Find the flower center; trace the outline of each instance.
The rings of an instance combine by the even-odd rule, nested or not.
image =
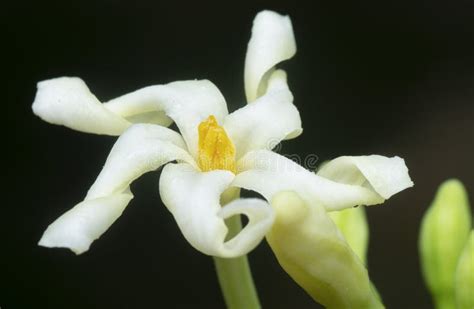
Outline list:
[[[199,135],[198,152],[198,163],[202,171],[206,171],[217,170],[217,169],[230,171],[234,173],[236,172],[235,156],[235,147],[225,131],[223,127],[219,126],[215,117],[212,115],[199,124],[198,131]]]

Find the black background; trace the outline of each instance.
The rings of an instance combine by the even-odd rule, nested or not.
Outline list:
[[[431,304],[420,274],[417,251],[417,237],[420,219],[440,182],[449,177],[459,177],[474,196],[474,44],[473,1],[316,1],[303,5],[297,1],[247,2],[237,1],[213,5],[203,2],[118,1],[74,2],[23,1],[1,5],[3,78],[2,105],[4,188],[1,210],[0,307],[6,308],[223,308],[223,303],[213,270],[212,260],[194,250],[186,243],[171,216],[161,203],[158,193],[159,173],[149,173],[131,185],[135,198],[118,221],[84,255],[76,256],[66,250],[40,248],[36,244],[47,225],[82,199],[99,172],[115,138],[84,134],[43,122],[31,113],[36,81],[65,75],[82,77],[99,98],[106,100],[147,85],[197,78],[208,78],[221,89],[232,111],[244,104],[243,65],[253,17],[263,8],[273,9],[291,15],[298,46],[297,56],[286,64],[290,85],[303,121],[304,133],[298,139],[284,143],[282,153],[305,155],[315,153],[322,161],[342,155],[380,154],[404,157],[416,186],[397,195],[381,206],[368,209],[371,234],[369,253],[369,272],[389,308],[429,308]],[[267,308],[318,308],[280,268],[265,242],[249,255],[263,306]]]

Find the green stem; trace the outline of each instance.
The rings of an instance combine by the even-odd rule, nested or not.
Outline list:
[[[248,260],[246,255],[236,258],[224,258],[214,257],[214,261],[219,282],[227,308],[232,309],[257,309],[261,308],[253,280]],[[234,216],[225,221],[229,230],[229,236],[233,238],[242,228],[241,220],[240,216]],[[224,192],[221,200],[222,206],[239,196],[239,190],[236,191]]]

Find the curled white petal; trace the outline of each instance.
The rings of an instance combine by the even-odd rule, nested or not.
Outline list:
[[[211,82],[207,80],[196,80],[194,81],[181,81],[170,83],[165,85],[149,86],[124,95],[110,101],[104,104],[108,109],[118,114],[131,115],[140,111],[163,111],[175,122],[188,146],[189,152],[195,157],[197,153],[198,133],[198,125],[204,120],[211,115],[215,116],[218,122],[221,122],[228,113],[227,106],[224,98],[218,88]]]
[[[156,169],[168,162],[174,160],[184,161],[194,164],[191,156],[187,153],[185,144],[180,135],[169,129],[157,125],[143,124],[138,124],[130,127],[116,142],[107,160],[103,169],[95,182],[90,189],[85,200],[64,214],[49,226],[39,244],[48,247],[64,247],[69,248],[77,254],[87,251],[91,243],[107,230],[110,226],[120,215],[132,197],[129,186],[131,182],[143,174]]]
[[[73,129],[90,133],[114,135],[119,135],[133,123],[153,123],[168,126],[171,122],[170,118],[175,121],[189,146],[191,153],[195,154],[197,150],[197,127],[199,123],[212,114],[221,122],[227,114],[227,107],[221,92],[209,81],[205,80],[197,81],[182,81],[161,85],[146,87],[122,96],[103,104],[91,93],[85,83],[79,78],[64,77],[38,82],[38,90],[32,107],[35,114],[44,120],[54,124],[63,125]]]
[[[125,119],[133,123],[140,124],[138,123],[155,124],[167,127],[173,123],[172,119],[168,117],[164,111],[151,111],[149,112],[143,112],[136,114],[130,115],[128,116],[122,115]],[[104,104],[107,108],[108,106]]]
[[[194,160],[188,153],[184,142],[180,135],[174,131],[157,125],[145,124],[136,124],[131,127],[123,134],[119,138],[112,149],[101,172],[88,192],[86,199],[90,199],[125,191],[133,181],[145,173],[155,170],[166,163],[175,160],[187,162],[195,166]]]
[[[53,247],[70,248],[75,254],[80,254],[88,250],[92,242],[100,237],[113,223],[122,213],[129,202],[133,197],[132,194],[117,194],[95,199],[83,201],[62,215],[47,228],[38,244],[41,246],[53,248]]]
[[[401,188],[398,177],[392,179],[385,177],[386,171],[382,166],[379,175],[375,169],[371,169],[370,180],[364,176],[364,182],[359,178],[354,182],[347,178],[344,182],[338,182],[338,178],[331,180],[309,171],[287,158],[270,151],[261,150],[249,153],[239,160],[237,168],[239,172],[232,185],[261,193],[267,200],[271,200],[274,195],[280,191],[295,191],[308,201],[320,203],[329,211],[342,209],[360,205],[373,205],[383,203],[389,191],[392,195]],[[382,178],[386,181],[381,192],[377,191],[381,186],[366,185],[372,181]],[[398,165],[401,170],[396,172],[402,174],[408,172]]]
[[[409,176],[407,168],[403,159],[397,156],[390,158],[378,155],[370,155],[368,156],[343,156],[335,159],[323,165],[317,174],[325,178],[341,183],[364,186],[369,188],[373,188],[377,193],[385,199],[389,198],[393,195],[405,189],[413,186],[413,183]]]
[[[229,257],[246,254],[258,245],[272,225],[274,218],[273,210],[267,203],[260,199],[252,198],[242,198],[233,201],[221,208],[218,214],[218,216],[224,219],[227,219],[235,215],[245,215],[248,219],[249,223],[242,229],[236,237],[234,237],[223,244],[223,246],[227,254],[231,254]]]
[[[266,83],[271,71],[277,64],[294,56],[296,52],[296,43],[290,18],[287,16],[283,16],[271,11],[261,11],[254,19],[251,38],[248,45],[245,63],[245,70],[244,74],[245,86],[245,90],[248,103],[252,102],[266,92]]]
[[[111,135],[119,135],[132,124],[129,121],[105,108],[95,96],[91,93],[86,85],[81,79],[73,77],[62,77],[43,81],[38,83],[36,96],[32,108],[34,113],[45,121],[59,125],[63,125],[76,130],[91,133]]]
[[[249,151],[264,149],[270,150],[283,140],[293,138],[299,135],[302,131],[300,115],[297,109],[293,104],[293,97],[287,85],[285,71],[278,70],[273,72],[269,80],[267,92],[255,101],[256,104],[249,104],[238,110],[230,114],[226,117],[223,125],[236,147],[237,159]]]
[[[255,199],[239,199],[231,202],[223,207],[220,204],[220,196],[228,187],[234,177],[233,173],[221,169],[203,173],[197,171],[188,164],[168,164],[163,170],[160,180],[160,194],[163,202],[173,215],[186,240],[195,248],[205,254],[220,257],[234,257],[246,254],[251,250],[261,241],[273,222],[273,213],[268,204],[261,200]],[[228,230],[223,219],[240,214],[246,215],[249,221],[243,230],[232,239],[225,241]]]

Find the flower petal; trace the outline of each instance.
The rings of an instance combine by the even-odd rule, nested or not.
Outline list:
[[[86,199],[90,199],[105,196],[126,190],[133,181],[145,173],[155,170],[166,163],[175,160],[187,162],[197,168],[196,164],[193,159],[188,153],[184,142],[179,134],[169,129],[160,126],[148,124],[138,124],[132,126],[122,135],[118,139],[111,151],[101,172],[88,192]]]
[[[185,144],[179,134],[169,129],[160,126],[147,124],[138,124],[130,127],[116,142],[107,160],[103,169],[95,182],[90,189],[84,201],[80,203],[72,209],[64,214],[49,226],[39,244],[43,246],[54,247],[68,247],[77,254],[87,251],[91,243],[107,230],[110,225],[118,218],[132,197],[129,186],[131,182],[143,174],[156,169],[167,162],[174,160],[184,161],[195,164],[192,158],[185,149]]]
[[[329,211],[342,209],[360,205],[373,205],[383,203],[386,198],[388,192],[394,193],[401,188],[398,177],[390,179],[383,176],[387,174],[384,166],[379,166],[380,174],[375,170],[368,159],[369,164],[372,168],[371,179],[365,178],[366,182],[361,183],[358,177],[355,182],[347,180],[343,182],[334,181],[323,177],[307,170],[289,159],[270,151],[263,150],[251,152],[238,161],[237,168],[239,173],[234,180],[233,185],[261,193],[268,201],[279,191],[293,190],[311,203],[321,203]],[[382,178],[386,179],[384,190],[379,193],[379,185],[372,187],[371,182]],[[403,166],[397,166],[401,169],[406,173],[407,169]],[[390,164],[397,158],[387,159]]]
[[[296,44],[293,32],[291,21],[288,16],[283,16],[271,11],[261,11],[254,19],[252,30],[252,35],[248,45],[245,64],[245,89],[248,103],[252,102],[266,92],[266,82],[271,73],[269,73],[277,64],[294,56],[296,52]]]
[[[281,70],[276,70],[270,77],[266,94],[255,101],[255,104],[249,104],[230,114],[225,119],[223,125],[236,147],[237,153],[237,159],[252,150],[271,149],[284,139],[296,138],[302,132],[300,115],[293,103],[293,97],[287,85],[285,72]]]
[[[220,201],[220,196],[228,188],[234,177],[233,173],[223,170],[216,170],[203,173],[199,172],[188,164],[169,164],[163,169],[160,181],[160,194],[163,202],[173,215],[186,240],[195,248],[205,254],[220,257],[235,257],[243,255],[249,252],[261,241],[273,222],[273,212],[266,202],[258,199],[237,199],[221,208]],[[243,230],[230,240],[225,241],[228,230],[223,219],[240,214],[246,215],[249,221]]]
[[[211,115],[214,115],[218,122],[222,122],[224,118],[228,113],[226,103],[224,98],[217,87],[211,82],[207,80],[195,80],[193,81],[181,81],[170,83],[166,85],[149,86],[124,95],[110,101],[104,104],[108,109],[116,113],[126,115],[133,115],[142,112],[159,111],[163,111],[175,122],[188,146],[189,152],[196,158],[197,153],[198,133],[198,125]]]
[[[106,197],[83,201],[65,213],[50,225],[47,228],[38,244],[41,246],[51,248],[55,247],[68,248],[72,250],[75,254],[80,254],[88,250],[92,242],[100,237],[113,223],[120,216],[127,205],[134,195],[129,194],[114,194]]]
[[[104,107],[95,96],[91,93],[86,85],[81,79],[73,77],[62,77],[43,81],[38,83],[36,96],[32,106],[33,112],[43,120],[53,124],[62,125],[66,126],[75,130],[91,133],[111,135],[119,135],[132,124],[119,115],[115,114]]]
[[[414,185],[409,176],[408,170],[403,159],[397,156],[390,158],[378,155],[371,155],[369,156],[343,156],[335,159],[323,165],[317,174],[325,178],[341,183],[364,186],[369,188],[373,188],[377,193],[385,199],[389,198],[393,195]]]
[[[221,122],[227,114],[227,108],[224,98],[214,84],[207,80],[195,81],[183,81],[175,82],[165,85],[150,86],[122,96],[103,104],[91,93],[85,83],[79,78],[62,77],[45,81],[38,83],[38,91],[32,108],[35,114],[50,123],[62,125],[81,131],[100,134],[119,135],[134,122],[156,122],[161,125],[167,125],[171,123],[170,118],[175,121],[190,149],[193,154],[197,151],[197,127],[200,122],[212,114]]]

